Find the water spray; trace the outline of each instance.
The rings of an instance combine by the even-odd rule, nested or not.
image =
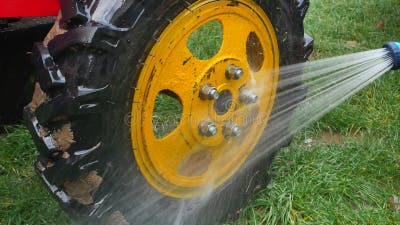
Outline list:
[[[400,42],[387,42],[382,48],[340,56],[312,61],[297,65],[291,65],[281,69],[281,74],[290,77],[282,81],[283,91],[277,94],[282,98],[288,99],[284,103],[283,111],[274,115],[273,120],[280,121],[285,119],[284,114],[286,109],[297,108],[296,112],[293,118],[290,132],[292,135],[311,124],[355,94],[391,70],[396,70],[400,68]],[[308,90],[305,98],[300,101],[293,97],[295,92],[303,89]],[[294,85],[295,79],[290,78],[302,72],[302,79],[303,83]]]
[[[387,42],[383,47],[387,49],[391,58],[393,61],[393,66],[392,70],[396,70],[400,68],[400,43],[398,42]]]

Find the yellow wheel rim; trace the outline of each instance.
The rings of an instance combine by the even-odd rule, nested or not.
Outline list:
[[[277,87],[279,70],[279,51],[275,33],[272,25],[262,9],[251,0],[230,1],[200,0],[193,4],[177,16],[165,29],[147,57],[138,79],[132,107],[131,133],[135,159],[141,172],[149,183],[160,192],[171,197],[182,198],[196,197],[216,188],[228,180],[240,167],[252,152],[266,125],[273,106]],[[156,97],[162,91],[172,92],[178,97],[183,107],[181,119],[175,130],[164,137],[158,139],[153,130],[152,118]],[[209,59],[203,60],[196,58],[187,47],[187,42],[192,33],[210,21],[218,21],[222,26],[223,33],[221,49]],[[223,101],[221,97],[217,100],[200,98],[202,89],[206,85],[215,86],[219,93],[228,93],[228,103]],[[214,136],[206,135],[198,129],[203,120],[212,123],[218,130]],[[242,69],[244,75],[238,80],[228,78],[226,70],[232,65]],[[249,103],[240,98],[245,90],[249,90],[259,97],[255,103]],[[240,136],[227,135],[231,130],[226,128],[235,123],[240,129]],[[221,113],[216,109],[221,103],[225,110]]]

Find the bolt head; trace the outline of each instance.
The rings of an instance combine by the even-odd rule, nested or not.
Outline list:
[[[241,79],[244,73],[242,68],[239,67],[233,64],[232,64],[228,66],[226,70],[226,77],[229,79],[237,80]]]
[[[254,94],[250,94],[248,97],[248,103],[256,103],[258,99],[258,96]]]
[[[235,70],[233,77],[234,80],[239,80],[243,75],[243,70],[241,68],[237,67]]]
[[[213,86],[212,85],[207,83],[201,86],[200,91],[199,97],[204,100],[215,100],[219,98],[219,94],[217,88]]]
[[[240,136],[241,132],[241,130],[239,126],[238,125],[234,125],[234,127],[232,127],[231,132],[232,136],[235,137]]]
[[[209,137],[214,136],[218,133],[218,129],[217,128],[212,122],[207,121],[203,121],[199,124],[198,129],[199,127],[199,133],[204,136]]]
[[[253,91],[249,90],[246,88],[241,88],[239,97],[239,101],[245,104],[249,104],[256,103],[258,99],[258,97]]]
[[[212,88],[211,88],[208,94],[208,95],[209,100],[213,100],[211,99],[215,100],[219,98],[219,94],[216,88],[214,87]]]
[[[236,124],[231,121],[227,121],[224,126],[223,129],[223,135],[227,138],[240,136],[241,134],[241,128]]]
[[[207,134],[208,137],[212,136],[215,136],[217,134],[217,130],[216,126],[212,124],[213,125],[209,125],[208,127]]]

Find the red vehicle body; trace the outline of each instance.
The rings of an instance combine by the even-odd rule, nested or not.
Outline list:
[[[2,0],[0,7],[0,18],[24,17],[47,16],[52,16],[57,15],[59,8],[58,0]]]

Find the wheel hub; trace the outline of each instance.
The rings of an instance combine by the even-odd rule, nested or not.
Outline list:
[[[253,150],[265,126],[273,106],[278,79],[279,55],[278,46],[273,28],[269,20],[261,9],[250,0],[241,0],[234,5],[224,1],[199,1],[177,16],[163,32],[147,58],[137,83],[137,90],[134,95],[132,110],[132,143],[137,164],[149,183],[159,191],[169,196],[183,198],[196,196],[215,188],[227,181],[240,167]],[[162,138],[156,137],[152,121],[157,94],[166,91],[174,94],[182,106],[182,114],[175,128]],[[193,33],[212,21],[216,21],[221,24],[223,34],[220,49],[213,55],[207,58],[196,57],[192,49],[188,49],[188,41]]]

